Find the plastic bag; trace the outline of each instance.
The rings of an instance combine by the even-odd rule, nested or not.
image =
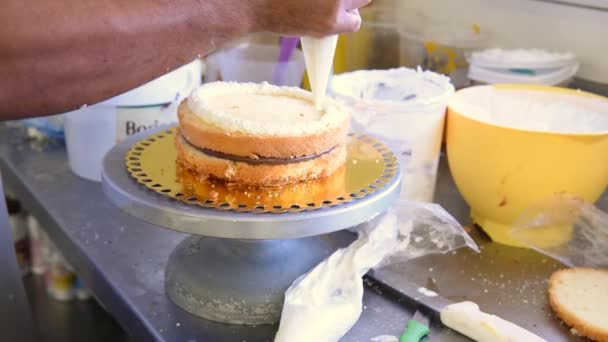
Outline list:
[[[514,224],[509,234],[516,240],[529,247],[558,260],[569,267],[608,267],[608,214],[579,198],[565,194],[555,196],[550,199],[535,205],[526,210]]]
[[[40,133],[49,137],[58,138],[64,138],[64,115],[59,113],[58,115],[43,117],[33,118],[21,120],[23,125],[29,128],[37,129]]]
[[[468,247],[479,253],[477,245],[464,230],[457,220],[438,204],[399,200],[388,212],[393,213],[398,217],[401,225],[411,222],[411,231],[406,231],[402,226],[399,232],[399,238],[404,245],[396,251],[385,258],[374,268],[379,268],[387,265],[405,262],[409,260],[431,254],[443,254],[464,247]]]
[[[478,250],[477,246],[458,223],[440,205],[417,202],[398,201],[391,209],[362,226],[357,240],[347,247],[338,250],[310,271],[296,279],[286,292],[279,330],[274,341],[307,341],[330,342],[337,341],[349,331],[358,319],[362,311],[363,285],[362,276],[371,269],[395,262],[402,262],[428,254],[443,253],[465,246]]]

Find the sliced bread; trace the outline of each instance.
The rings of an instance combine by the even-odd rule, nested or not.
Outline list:
[[[550,278],[548,291],[550,303],[559,318],[572,328],[572,333],[587,337],[592,340],[602,342],[608,342],[608,270],[603,270],[584,268],[573,268],[556,271]]]

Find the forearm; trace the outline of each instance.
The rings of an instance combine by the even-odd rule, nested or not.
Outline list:
[[[65,112],[87,104],[95,103],[136,87],[192,60],[198,55],[204,55],[227,41],[241,36],[254,29],[248,0],[129,0],[81,1],[69,0],[39,1],[5,0],[0,13],[0,21],[4,26],[0,34],[0,120],[4,119]]]

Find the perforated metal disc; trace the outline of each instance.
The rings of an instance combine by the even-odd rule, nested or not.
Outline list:
[[[173,128],[153,135],[140,141],[131,148],[126,157],[125,163],[132,177],[148,188],[162,195],[187,203],[215,209],[242,212],[270,213],[299,212],[307,210],[313,210],[345,203],[365,197],[384,187],[394,176],[398,169],[398,163],[393,153],[380,142],[368,136],[352,133],[349,137],[347,163],[329,177],[277,187],[259,187],[228,184],[220,180],[202,179],[197,175],[176,166],[176,152],[174,139],[178,128]]]
[[[328,233],[357,225],[386,210],[399,195],[400,172],[394,156],[383,144],[369,137],[358,134],[352,134],[348,148],[348,160],[343,169],[326,179],[296,184],[287,187],[251,189],[227,186],[218,182],[199,182],[187,174],[180,173],[176,166],[176,154],[174,143],[175,128],[163,128],[152,132],[145,132],[129,138],[116,146],[106,155],[103,165],[102,186],[109,199],[126,212],[156,225],[187,233],[214,237],[246,239],[284,239],[318,235]]]

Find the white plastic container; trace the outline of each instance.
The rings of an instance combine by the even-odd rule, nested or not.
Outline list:
[[[468,58],[470,65],[467,77],[475,84],[491,84],[504,83],[531,84],[551,86],[567,86],[578,72],[579,64],[575,55],[571,53],[565,53],[553,52],[540,49],[514,49],[510,50],[498,49],[489,49],[475,52]]]
[[[216,53],[208,57],[208,72],[205,79],[206,83],[219,80],[227,81],[246,82],[254,82],[258,83],[263,82],[274,83],[275,73],[278,66],[278,60],[280,49],[279,45],[251,44],[246,44],[222,51]],[[288,86],[301,86],[305,68],[304,58],[301,50],[295,49],[289,62],[285,63],[284,70],[283,85]]]
[[[73,172],[83,178],[95,181],[101,181],[101,166],[104,155],[115,145],[129,136],[151,128],[166,124],[175,123],[177,119],[176,110],[180,100],[186,96],[195,88],[200,85],[201,77],[201,64],[197,60],[138,88],[103,102],[71,112],[66,113],[65,126],[65,133],[69,164]]]
[[[401,193],[401,199],[431,202],[434,194],[440,150],[443,133],[445,113],[448,99],[454,92],[454,88],[447,77],[428,71],[423,72],[405,68],[385,70],[363,70],[334,76],[330,86],[330,94],[351,108],[353,130],[364,132],[380,139],[386,143],[398,157],[403,174]]]
[[[468,78],[473,82],[472,85],[482,85],[508,83],[519,84],[530,84],[550,86],[567,86],[571,83],[579,68],[579,64],[578,63],[555,69],[547,69],[534,71],[534,74],[524,74],[507,70],[482,68],[475,65],[470,65],[468,72]]]

